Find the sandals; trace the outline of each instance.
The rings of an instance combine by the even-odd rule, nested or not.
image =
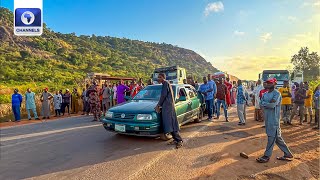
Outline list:
[[[270,158],[266,156],[263,156],[256,159],[256,161],[260,163],[267,163],[270,159]]]
[[[182,147],[183,145],[183,141],[179,141],[181,142],[177,142],[176,145],[176,149],[178,149]]]
[[[171,141],[166,144],[168,145],[176,145],[178,143],[175,141]]]
[[[281,157],[277,157],[277,160],[286,161],[292,161],[293,160],[293,156],[289,157],[287,156],[283,156]]]

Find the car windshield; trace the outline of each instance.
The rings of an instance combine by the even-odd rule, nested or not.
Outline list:
[[[177,70],[171,70],[173,71],[168,71],[162,72],[160,73],[165,73],[166,75],[166,80],[172,80],[177,79]],[[159,73],[159,72],[155,73],[154,74],[153,79],[156,80],[157,80]]]
[[[134,100],[158,100],[160,99],[162,86],[161,85],[157,85],[155,86],[148,86],[139,92],[133,99]],[[175,93],[175,88],[173,87],[174,95]]]
[[[270,78],[275,78],[279,81],[281,81],[288,80],[289,78],[289,74],[285,73],[276,73],[278,74],[272,73],[274,74],[263,74],[263,80],[265,81],[269,79]]]

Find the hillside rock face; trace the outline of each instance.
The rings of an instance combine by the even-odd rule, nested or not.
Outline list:
[[[193,51],[168,44],[160,43],[145,42],[137,40],[131,40],[124,38],[118,38],[106,36],[84,35],[76,36],[75,33],[65,34],[52,31],[44,25],[44,32],[42,36],[38,37],[18,37],[13,34],[13,16],[12,12],[4,8],[0,8],[0,66],[0,82],[24,82],[28,81],[43,82],[48,82],[60,84],[73,84],[76,80],[81,79],[89,72],[94,72],[107,73],[116,76],[125,76],[149,78],[155,67],[178,65],[187,69],[187,73],[191,73],[199,78],[209,73],[217,72],[218,70],[198,54]]]

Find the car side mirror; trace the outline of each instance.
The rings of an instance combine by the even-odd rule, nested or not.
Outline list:
[[[179,101],[186,101],[186,96],[180,96],[179,99]]]

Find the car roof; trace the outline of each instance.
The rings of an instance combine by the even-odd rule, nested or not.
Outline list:
[[[172,86],[181,87],[190,87],[193,85],[187,84],[171,84]],[[156,84],[154,85],[147,85],[150,86],[160,86],[163,84]]]

